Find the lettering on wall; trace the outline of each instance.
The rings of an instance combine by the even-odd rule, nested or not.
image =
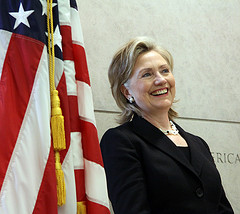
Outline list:
[[[215,162],[215,163],[222,164],[240,164],[240,154],[231,152],[230,153],[220,152],[211,152],[212,155]]]

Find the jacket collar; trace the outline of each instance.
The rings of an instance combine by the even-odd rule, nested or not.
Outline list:
[[[135,115],[133,118],[131,123],[133,128],[133,131],[147,142],[151,144],[155,147],[171,157],[180,163],[191,171],[196,175],[200,175],[202,166],[201,155],[199,152],[198,144],[195,142],[197,138],[190,134],[186,132],[179,126],[175,123],[178,129],[180,134],[186,141],[190,149],[191,159],[191,164],[187,159],[174,143],[163,133],[156,127],[150,123],[146,120],[139,116]]]

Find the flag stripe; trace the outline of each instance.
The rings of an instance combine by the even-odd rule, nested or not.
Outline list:
[[[97,203],[92,202],[94,201],[89,201],[88,199],[87,204],[87,213],[94,214],[110,214],[110,212],[108,208],[107,207]]]
[[[76,75],[76,80],[81,81],[87,83],[90,87],[90,81],[89,77],[87,64],[85,51],[83,47],[77,44],[73,44],[73,52],[75,65]]]
[[[58,1],[58,5],[60,9],[59,10],[59,20],[60,26],[66,25],[70,26],[71,18],[70,9],[71,11],[70,2],[68,1]]]
[[[70,11],[71,15],[71,22],[72,38],[73,44],[77,44],[83,46],[84,42],[81,24],[80,22],[79,15],[78,11],[76,7],[71,7]],[[70,0],[72,1],[74,0]]]
[[[86,159],[94,162],[102,166],[103,168],[102,158],[99,146],[96,146],[96,141],[98,144],[98,139],[96,127],[91,123],[87,121],[81,120],[81,124],[82,142],[84,158],[86,158]]]
[[[24,73],[33,79],[34,75],[34,71],[37,71],[34,84],[32,88],[28,88],[31,93],[30,100],[28,92],[25,96],[20,96],[26,100],[24,100],[28,105],[23,119],[21,128],[19,131],[18,137],[9,164],[4,182],[2,186],[0,197],[1,203],[5,205],[0,207],[0,213],[17,213],[20,211],[23,213],[32,213],[35,205],[38,194],[42,181],[43,175],[48,158],[51,144],[50,131],[50,127],[43,124],[49,124],[50,114],[50,106],[48,105],[41,106],[41,103],[49,103],[49,98],[48,94],[49,88],[48,75],[46,71],[47,65],[47,59],[46,49],[45,49],[40,60],[37,60],[40,62],[38,68],[33,67],[33,72],[26,72],[27,65],[24,65],[25,68]],[[30,56],[26,55],[22,57],[21,62],[23,62]],[[30,46],[34,51],[34,42],[30,42]],[[22,40],[17,39],[16,43],[21,44]],[[20,78],[20,82],[22,79],[15,74],[15,78]],[[39,132],[32,132],[32,130],[39,130]],[[28,90],[23,86],[25,92],[27,92]],[[22,69],[15,69],[12,70],[20,71]],[[18,87],[16,91],[22,91]],[[36,52],[31,55],[37,56]],[[15,82],[15,85],[22,85]],[[27,79],[22,73],[21,75]],[[29,102],[27,103],[27,98],[28,98]],[[16,105],[15,108],[19,106],[20,105]]]
[[[83,44],[83,38],[79,15],[75,8],[71,8],[71,20],[72,40],[72,44],[75,67],[76,75],[77,86],[78,106],[78,111],[80,119],[81,134],[82,140],[83,155],[84,159],[84,174],[85,186],[87,198],[87,214],[105,214],[110,213],[105,174],[99,144],[97,132],[94,111],[93,106],[93,100],[86,58],[86,55]]]
[[[64,72],[66,77],[67,87],[67,94],[70,95],[75,95],[76,97],[77,93],[77,88],[75,76],[74,62],[69,60],[65,60],[64,63]]]
[[[0,144],[0,188],[1,188],[3,181],[4,176],[6,172],[17,138],[22,122],[28,103],[37,69],[38,63],[37,63],[40,59],[43,49],[43,44],[29,39],[23,36],[20,36],[13,34],[9,44],[8,49],[3,67],[0,85],[1,85],[0,92],[0,96],[1,100],[0,105],[0,142],[5,142]],[[26,47],[29,51],[24,51]],[[28,59],[31,58],[31,61]]]
[[[55,76],[55,87],[57,88],[64,72],[64,64],[62,60],[63,59],[56,58],[55,56],[55,74],[54,72]],[[67,82],[63,83],[66,84],[66,83]]]
[[[78,101],[78,110],[80,118],[81,118],[94,124],[94,125],[96,124],[95,119],[94,111],[93,106],[93,101],[91,87],[87,84],[86,83],[81,81],[77,81],[77,85]]]
[[[71,113],[70,112],[70,117],[71,125],[70,123],[71,128],[71,132],[80,132],[81,128],[80,126],[80,122],[78,110],[78,100],[77,96],[68,96],[68,99],[70,111]]]
[[[82,201],[86,201],[85,184],[85,180],[84,169],[75,169],[75,181],[76,185],[77,195],[76,194],[77,200],[78,202]]]
[[[71,31],[71,27],[69,26],[64,25],[59,29],[61,29],[62,41],[63,55],[63,59],[66,60],[72,60],[72,61],[74,60],[72,48],[72,42]]]
[[[58,214],[57,206],[56,183],[55,163],[53,148],[50,148],[50,152],[49,156],[45,170],[42,181],[41,186],[39,190],[38,196],[34,209],[33,214],[42,214],[47,212],[53,214]]]
[[[82,147],[81,136],[81,132],[72,132],[71,135],[71,145],[73,150],[73,154],[72,152],[73,157],[74,169],[84,169],[83,152]]]
[[[70,107],[68,101],[66,85],[65,73],[64,72],[61,78],[57,87],[57,89],[59,93],[60,102],[60,106],[62,110],[62,114],[64,115],[64,123],[65,135],[66,149],[60,151],[61,164],[62,163],[69,148],[70,144],[71,137],[70,136],[71,132],[70,127],[71,120],[70,122]]]
[[[107,191],[105,187],[106,187],[105,172],[102,166],[86,159],[84,159],[85,167],[85,173],[86,193],[89,201],[90,199],[91,201],[102,205],[107,207],[109,202],[108,203]]]
[[[75,214],[77,211],[76,191],[76,189],[74,175],[74,171],[73,156],[74,150],[73,146],[72,139],[71,140],[70,146],[62,164],[62,168],[64,173],[65,182],[66,190],[66,204],[58,207],[58,214],[64,214],[71,213]]]
[[[12,34],[13,33],[3,30],[0,29],[0,38],[4,38],[5,39],[0,39],[0,48],[1,52],[0,57],[0,80],[1,78],[1,77],[3,65],[5,58],[7,50]]]

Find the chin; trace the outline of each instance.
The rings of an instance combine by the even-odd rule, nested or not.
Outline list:
[[[173,102],[171,101],[166,101],[163,103],[159,103],[156,105],[159,109],[164,108],[171,108]]]

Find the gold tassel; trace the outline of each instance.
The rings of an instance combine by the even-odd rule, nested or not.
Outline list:
[[[57,202],[59,206],[65,204],[66,198],[66,191],[65,187],[64,174],[62,170],[59,151],[66,149],[65,135],[64,122],[64,118],[62,114],[62,111],[60,107],[60,100],[58,95],[58,91],[55,88],[54,74],[55,68],[55,62],[54,45],[53,22],[52,4],[52,0],[47,0],[47,17],[48,39],[49,62],[49,78],[50,82],[51,102],[51,131],[53,146],[55,154],[56,180],[57,178]]]
[[[64,122],[64,118],[62,115],[62,111],[60,107],[60,101],[57,90],[53,90],[51,93],[51,104],[52,108],[51,117],[51,124],[52,136],[53,144],[55,155],[56,178],[57,182],[57,203],[60,207],[61,206],[66,203],[66,192],[65,185],[64,174],[62,170],[60,159],[60,155],[59,151],[64,149],[66,148],[65,137]]]
[[[58,200],[57,202],[59,206],[63,206],[61,205],[65,204],[66,198],[66,191],[65,187],[64,174],[61,167],[60,159],[60,155],[58,151],[56,151],[55,154],[55,161],[56,171],[57,187],[57,200]]]
[[[51,93],[51,105],[52,109],[51,114],[51,125],[53,144],[54,150],[61,150],[66,149],[65,136],[64,122],[64,118],[62,114],[62,111],[60,107],[60,101],[57,90],[53,90]]]
[[[82,202],[77,202],[77,214],[86,214],[87,213],[86,210],[86,202],[84,201],[80,201]]]

